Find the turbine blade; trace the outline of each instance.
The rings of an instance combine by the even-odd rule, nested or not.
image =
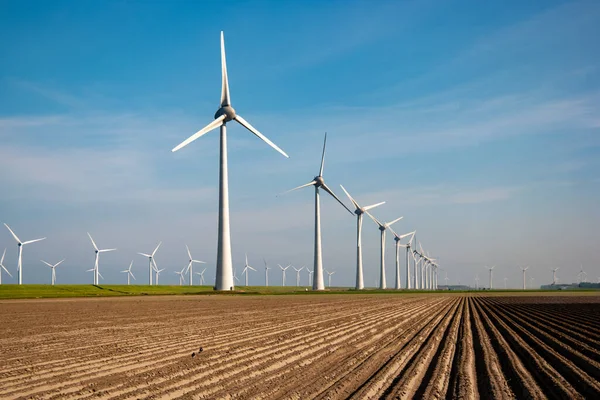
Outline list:
[[[257,130],[249,123],[245,119],[239,115],[236,115],[235,120],[251,132],[270,146],[288,159],[289,157],[285,152],[276,145],[265,136]]]
[[[150,254],[143,253],[139,253],[137,254],[142,255],[149,258],[152,257]]]
[[[3,265],[4,257],[5,259],[6,248],[5,248],[2,256],[0,260],[0,265]],[[266,262],[265,263],[266,265]]]
[[[10,232],[14,238],[18,243],[21,243],[20,239],[17,236],[12,230],[5,222],[4,224],[6,227]]]
[[[305,187],[312,186],[316,184],[316,180],[315,182],[314,180],[310,182],[294,188],[286,191],[282,194],[290,193],[289,192],[297,190]]]
[[[106,252],[116,251],[118,249],[114,248],[112,249],[106,249],[100,250],[97,252],[101,253]]]
[[[191,253],[188,246],[186,245],[188,244],[185,245],[186,247],[190,262],[192,260],[193,260]]]
[[[5,265],[1,265],[0,263],[0,265],[8,275],[12,277],[12,274],[6,269],[7,268],[3,266]]]
[[[98,272],[98,275],[104,280],[103,276]]]
[[[51,267],[53,267],[51,264],[43,260],[39,260],[48,266]]]
[[[325,132],[323,149],[322,154],[321,166],[320,167],[319,176],[321,176],[323,175],[324,167],[324,160],[326,145],[327,136],[327,132]]]
[[[385,200],[384,202],[382,202],[375,204],[367,206],[363,208],[366,211],[372,209],[381,205],[385,204]]]
[[[155,254],[161,245],[162,243],[162,241],[160,242],[159,243],[155,249],[152,253],[152,257],[154,257]]]
[[[370,213],[367,211],[364,212],[377,224],[381,227],[384,226],[383,224]]]
[[[61,264],[61,263],[65,261],[65,259],[62,260],[58,262],[58,263],[54,265],[54,268]]]
[[[221,103],[221,107],[230,106],[231,104],[230,95],[229,91],[227,70],[226,61],[226,57],[224,39],[224,34],[221,30],[221,53],[222,75],[222,84]]]
[[[22,243],[22,245],[28,244],[44,240],[47,238],[45,237],[43,238],[36,239],[34,240],[30,240]]]
[[[362,208],[359,205],[351,196],[343,186],[343,185],[340,184],[340,186],[353,205],[358,209]]]
[[[402,217],[400,217],[386,224],[387,228],[388,227],[402,219],[403,219],[403,215]]]
[[[187,139],[182,142],[174,148],[173,147],[172,152],[175,152],[184,147],[198,138],[222,125],[224,120],[226,116],[224,113],[199,131],[194,134]]]
[[[130,270],[129,272],[133,278],[135,281],[136,279],[134,275]]]
[[[331,190],[324,182],[321,187],[328,193],[338,201],[350,214],[354,215],[354,212],[349,209]]]
[[[257,270],[250,266],[248,266],[248,268],[254,271],[258,271]]]
[[[198,260],[192,260],[192,262],[203,264],[206,264],[206,262]]]
[[[96,244],[91,236],[89,232],[87,232],[88,235],[96,251],[98,251],[98,248]]]

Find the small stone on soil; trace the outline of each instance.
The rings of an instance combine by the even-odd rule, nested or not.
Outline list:
[[[197,353],[193,352],[192,353],[191,357],[194,358],[196,354]]]

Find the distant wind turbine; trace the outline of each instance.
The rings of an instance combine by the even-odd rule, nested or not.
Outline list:
[[[551,270],[553,273],[553,279],[552,284],[555,285],[556,285],[557,282],[556,273],[558,269],[559,271],[560,267],[556,267],[558,268],[552,269]]]
[[[153,285],[153,269],[154,271],[153,265],[154,257],[162,242],[159,242],[154,251],[150,254],[142,253],[137,253],[140,255],[147,257],[149,261],[149,285]]]
[[[406,278],[406,285],[407,289],[411,289],[411,284],[412,284],[411,280],[410,267],[410,260],[409,256],[412,255],[414,261],[414,255],[411,250],[412,241],[414,240],[416,233],[416,229],[415,232],[414,230],[410,239],[406,245],[406,263],[407,267]],[[416,266],[415,268],[415,279],[416,277]],[[416,287],[416,281],[415,283],[415,289]]]
[[[164,271],[165,269],[166,268],[160,269],[159,270],[154,259],[153,260],[155,275],[155,285],[158,286],[159,284],[159,279],[160,273]]]
[[[6,248],[5,248],[1,259],[0,260],[0,284],[2,284],[2,270],[4,270],[8,275],[12,277],[12,276],[10,273],[3,264],[6,252]]]
[[[206,262],[193,259],[193,258],[190,251],[186,243],[186,247],[187,253],[189,257],[189,262],[187,267],[186,272],[189,272],[189,286],[192,286],[193,274],[193,263],[204,264]]]
[[[306,267],[308,278],[308,286],[310,286],[312,281],[312,277],[313,271],[312,271],[307,267]]]
[[[506,291],[507,287],[507,279],[505,276],[504,281],[504,288]]]
[[[335,271],[331,271],[333,272],[326,271],[326,272],[328,275],[328,287],[331,287],[331,278],[334,273],[335,275]]]
[[[231,105],[231,101],[228,82],[224,36],[221,30],[221,50],[222,84],[220,107],[215,114],[215,120],[171,150],[174,152],[178,150],[212,130],[220,127],[220,163],[218,235],[218,241],[215,290],[233,290],[234,286],[233,268],[231,252],[231,242],[230,235],[228,181],[227,144],[226,122],[236,121],[274,149],[287,158],[288,155],[237,113]]]
[[[17,265],[18,277],[18,284],[21,285],[22,283],[22,254],[24,245],[29,244],[40,241],[46,239],[46,237],[22,242],[12,230],[5,222],[4,224],[16,241],[18,246],[18,261]]]
[[[489,270],[489,289],[492,290],[493,288],[493,271],[495,267],[496,266],[488,267],[486,266],[485,268]]]
[[[382,223],[366,210],[367,215],[377,224],[381,233],[380,256],[380,280],[379,289],[386,289],[385,261],[385,244],[386,230],[392,225],[404,217],[400,217],[390,222]]]
[[[475,276],[476,288],[476,290],[479,290],[479,278],[477,273]]]
[[[304,266],[298,269],[294,267],[293,268],[296,272],[296,285],[297,287],[300,286],[300,272],[305,268]]]
[[[390,228],[390,230],[394,236],[394,238],[396,245],[396,270],[395,289],[401,289],[400,266],[400,247],[407,248],[408,244],[404,245],[399,242],[406,237],[410,236],[414,237],[415,231],[401,235],[398,235],[394,230]],[[410,274],[409,270],[408,257],[407,260],[407,288],[410,288],[408,282]]]
[[[266,259],[263,258],[263,259],[265,266],[265,286],[267,287],[269,286],[268,273],[268,271],[272,268],[269,268],[267,264]]]
[[[135,277],[131,270],[133,264],[133,260],[132,260],[128,269],[120,271],[122,273],[127,273],[127,285],[130,285],[130,280],[131,276],[135,281],[136,279]]]
[[[364,289],[363,267],[362,254],[362,230],[363,214],[367,211],[386,203],[382,202],[363,207],[360,206],[355,199],[352,198],[352,197],[342,185],[340,186],[355,208],[354,214],[355,213],[357,217],[357,250],[356,257],[357,261],[356,274],[356,283],[355,287],[358,291]]]
[[[57,266],[61,264],[64,260],[64,259],[53,265],[43,260],[40,260],[49,267],[51,268],[51,285],[54,286],[55,284],[56,278],[56,274],[55,270]]]
[[[282,286],[285,286],[285,284],[286,270],[291,266],[289,265],[284,268],[279,264],[278,265],[282,271]]]
[[[257,271],[257,270],[250,266],[248,262],[248,258],[246,253],[245,258],[245,267],[242,272],[242,274],[245,274],[245,286],[248,286],[248,276],[249,270]]]
[[[325,183],[323,176],[324,166],[324,160],[326,145],[327,134],[325,133],[321,164],[318,176],[314,177],[310,182],[287,191],[286,193],[309,186],[315,186],[315,228],[314,251],[314,264],[313,271],[314,273],[312,289],[315,290],[324,290],[323,271],[321,236],[321,225],[320,208],[319,189],[321,188],[329,194],[345,208],[349,213],[354,214],[334,193]]]
[[[523,273],[523,290],[526,290],[526,272],[529,268],[529,266],[522,268],[521,269]]]
[[[202,272],[196,272],[196,274],[200,276],[200,280],[199,284],[202,285],[204,285],[205,281],[204,274],[206,270],[206,268],[204,268]]]
[[[87,233],[93,245],[95,252],[94,276],[94,285],[98,285],[99,283],[99,276],[101,277],[100,273],[99,272],[99,255],[100,253],[109,252],[117,250],[116,248],[108,249],[104,249],[100,250],[97,246],[89,232]]]
[[[185,272],[184,272],[186,267],[185,267],[180,271],[175,271],[176,274],[179,275],[179,285],[182,286],[185,282]]]

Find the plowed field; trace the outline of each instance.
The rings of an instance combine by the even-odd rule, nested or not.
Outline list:
[[[296,399],[439,398],[546,398],[567,399],[600,398],[600,296],[539,296],[381,295],[306,295],[298,296],[206,296],[4,301],[0,303],[0,398],[120,399],[153,398],[292,398]]]

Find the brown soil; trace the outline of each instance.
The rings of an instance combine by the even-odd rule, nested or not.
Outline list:
[[[548,296],[364,295],[307,295],[299,296],[231,296],[165,297],[0,301],[0,398],[121,399],[152,398],[268,398],[273,399],[466,398],[600,398],[600,296]]]

